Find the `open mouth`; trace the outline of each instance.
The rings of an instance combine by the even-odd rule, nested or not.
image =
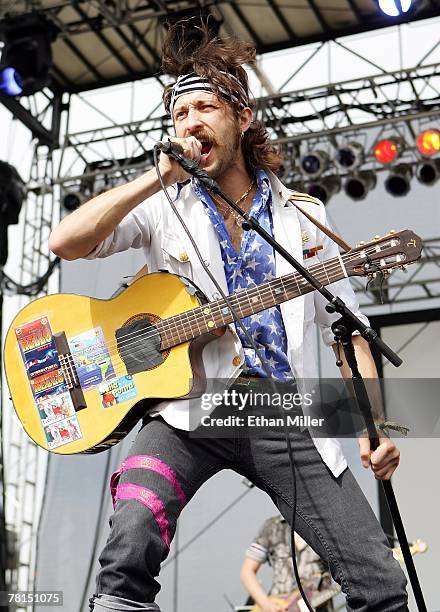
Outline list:
[[[211,142],[203,141],[202,142],[202,147],[201,152],[202,156],[208,156],[211,151],[213,146]]]

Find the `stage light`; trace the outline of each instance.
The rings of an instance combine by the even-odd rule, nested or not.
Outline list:
[[[319,177],[328,167],[329,163],[329,158],[328,154],[324,151],[319,150],[315,150],[302,156],[300,160],[300,165],[302,172],[306,175],[311,179],[315,179]]]
[[[404,14],[408,12],[412,4],[412,0],[378,0],[378,4],[383,13],[389,16],[393,17],[397,17]]]
[[[396,161],[398,157],[402,154],[403,149],[405,148],[405,143],[400,136],[392,136],[389,138],[383,138],[382,140],[378,140],[374,146],[373,153],[376,160],[382,164],[390,164]]]
[[[344,191],[352,200],[363,200],[367,195],[376,185],[377,180],[376,173],[370,169],[365,171],[362,171],[349,177],[344,184]]]
[[[400,197],[404,196],[409,192],[412,175],[412,167],[408,164],[399,164],[391,170],[389,175],[385,181],[385,187],[387,192],[396,197]]]
[[[325,177],[316,183],[310,183],[306,188],[306,193],[320,200],[325,204],[330,200],[330,198],[340,191],[341,187],[341,181],[340,176],[334,175]]]
[[[364,150],[361,144],[354,142],[346,145],[338,149],[334,158],[334,161],[337,167],[338,167],[342,170],[346,170],[350,171],[355,169],[361,165],[363,161],[364,157]]]
[[[22,84],[22,80],[20,76],[14,68],[10,67],[6,67],[0,70],[0,91],[10,96],[20,96],[23,90]]]
[[[9,225],[18,223],[19,215],[26,192],[25,185],[23,181],[15,168],[6,162],[0,161],[0,226],[1,230],[0,237],[0,266],[5,266],[8,255],[8,236],[7,229]]]
[[[57,33],[56,27],[41,14],[31,13],[3,19],[0,23],[0,38],[4,43],[1,59],[0,68],[4,76],[5,70],[10,69],[6,74],[21,86],[22,91],[17,93],[2,89],[10,95],[29,95],[43,89],[49,82],[49,72],[52,66],[52,58],[51,43],[55,40]]]
[[[418,135],[416,141],[417,147],[419,151],[423,156],[428,157],[435,155],[440,152],[440,131],[436,129],[430,129],[423,132]]]
[[[383,164],[388,164],[394,162],[399,156],[403,148],[400,139],[396,138],[389,138],[387,139],[383,139],[377,142],[374,147],[374,155],[377,161]]]
[[[416,171],[416,175],[419,182],[424,185],[431,186],[436,183],[436,182],[440,176],[440,158],[435,160],[427,160],[419,164]]]
[[[87,199],[81,192],[77,191],[70,191],[72,192],[67,192],[63,195],[62,200],[62,204],[65,209],[69,212],[71,212],[75,210]]]

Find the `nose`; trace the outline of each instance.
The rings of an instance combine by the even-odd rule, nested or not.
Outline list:
[[[201,119],[200,112],[196,109],[190,107],[188,111],[187,119],[186,124],[186,132],[190,135],[198,131],[203,124]]]

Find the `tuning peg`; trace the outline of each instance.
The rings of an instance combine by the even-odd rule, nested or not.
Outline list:
[[[403,272],[407,272],[407,266],[408,268],[407,264],[403,264],[399,266],[399,269],[403,271]]]
[[[391,235],[396,233],[396,230],[393,229],[389,231],[388,234]]]
[[[365,241],[359,241],[361,242],[357,243],[356,247],[360,247],[364,245],[365,245]]]
[[[380,239],[381,237],[379,235],[375,235],[373,239],[374,240],[376,241]]]

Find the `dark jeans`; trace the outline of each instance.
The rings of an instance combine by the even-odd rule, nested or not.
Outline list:
[[[113,597],[95,600],[95,612],[107,610],[160,610],[153,602],[161,586],[156,580],[161,564],[167,556],[180,511],[206,480],[221,470],[229,468],[243,475],[268,494],[284,517],[290,522],[293,499],[291,470],[286,449],[286,441],[282,432],[268,431],[263,436],[227,439],[195,439],[186,432],[174,429],[159,418],[148,419],[137,436],[129,456],[145,456],[146,465],[129,468],[121,474],[119,481],[119,498],[111,522],[111,533],[100,558],[101,569],[97,579],[97,593]],[[315,550],[328,565],[333,577],[341,586],[346,596],[348,609],[359,611],[407,611],[406,579],[398,563],[393,557],[381,528],[352,474],[348,469],[336,479],[324,464],[308,433],[293,429],[291,433],[297,480],[297,512],[295,529]]]

